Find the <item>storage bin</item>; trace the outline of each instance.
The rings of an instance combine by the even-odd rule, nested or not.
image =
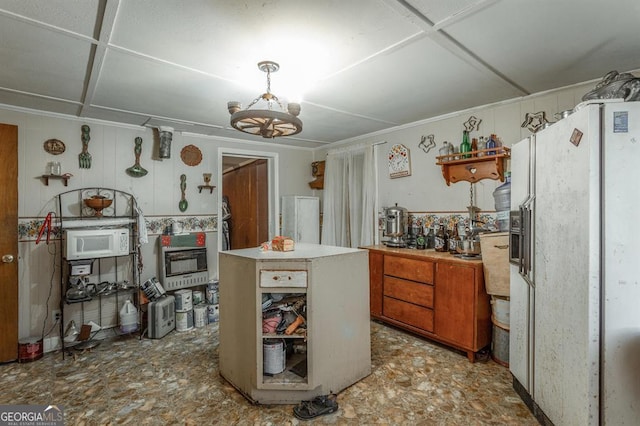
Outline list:
[[[488,233],[480,234],[481,249],[485,282],[486,292],[491,295],[502,296],[510,296],[509,248],[509,232],[498,232],[496,233]]]

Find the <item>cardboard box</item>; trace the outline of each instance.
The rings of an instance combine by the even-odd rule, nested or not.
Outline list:
[[[277,251],[294,251],[294,242],[292,238],[283,236],[275,236],[272,241],[272,250]]]

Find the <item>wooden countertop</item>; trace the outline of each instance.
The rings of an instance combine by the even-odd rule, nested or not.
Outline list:
[[[403,248],[388,247],[382,244],[378,245],[366,246],[360,248],[384,254],[397,254],[406,257],[420,260],[443,261],[460,264],[475,265],[482,264],[482,259],[464,259],[456,257],[448,252],[438,252],[433,249],[427,249],[423,250]]]

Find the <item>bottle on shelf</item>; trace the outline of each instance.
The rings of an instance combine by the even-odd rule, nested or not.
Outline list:
[[[444,141],[442,146],[439,150],[439,155],[441,156],[445,156],[449,154],[450,153],[449,148],[449,143],[446,141]],[[442,158],[442,160],[440,161],[444,162],[449,161],[449,158]]]
[[[416,238],[416,248],[420,250],[422,250],[426,249],[426,238],[423,232],[423,228],[421,225],[418,234]]]
[[[478,142],[477,138],[472,138],[471,146],[471,150],[472,152],[476,152],[478,149]],[[475,153],[471,155],[474,156],[476,156],[476,153]]]
[[[496,139],[496,135],[492,133],[486,143],[486,149],[489,149],[496,148],[497,144]],[[487,151],[487,155],[496,155],[496,150],[491,150],[493,151]]]
[[[465,158],[469,158],[472,156],[468,153],[471,151],[471,145],[469,141],[469,133],[466,129],[463,132],[463,137],[462,142],[460,146],[461,159]]]
[[[457,253],[457,247],[459,246],[460,238],[458,228],[458,223],[456,223],[453,229],[452,236],[449,240],[449,251],[452,255]]]
[[[447,248],[447,236],[446,236],[444,224],[441,222],[439,226],[438,230],[435,235],[435,241],[434,245],[435,251],[440,252],[445,252]]]
[[[485,149],[486,149],[486,141],[483,135],[479,138],[477,150],[481,151]],[[479,152],[477,156],[480,157],[485,156],[486,154],[486,152]]]
[[[433,249],[435,246],[435,233],[434,228],[436,227],[430,227],[426,237],[426,248],[429,249]]]

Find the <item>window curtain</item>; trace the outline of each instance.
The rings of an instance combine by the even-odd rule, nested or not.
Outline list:
[[[374,152],[374,147],[370,145],[345,151],[330,151],[327,156],[324,179],[322,244],[347,247],[356,247],[374,244],[377,216],[375,208],[376,190]]]

